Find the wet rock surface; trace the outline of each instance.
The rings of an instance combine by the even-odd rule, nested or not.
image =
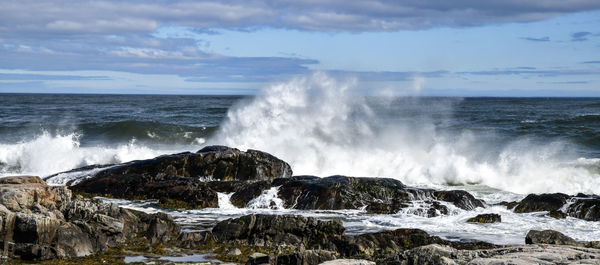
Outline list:
[[[576,241],[573,239],[557,231],[551,230],[545,230],[541,231],[537,230],[530,230],[527,234],[525,240],[526,244],[546,244],[563,245],[584,246],[584,244]]]
[[[560,219],[564,218],[568,216],[589,221],[600,221],[600,196],[595,195],[577,194],[576,196],[572,196],[560,193],[555,193],[551,194],[531,194],[518,203],[514,209],[515,213],[523,213],[545,211],[549,211],[548,216]]]
[[[370,178],[339,176],[332,176],[323,178],[312,176],[295,176],[290,178],[281,178],[273,180],[270,184],[268,182],[252,183],[246,188],[234,193],[231,199],[234,204],[239,207],[245,206],[249,201],[259,196],[264,190],[274,187],[278,187],[278,197],[283,200],[285,208],[310,210],[366,209],[367,213],[384,214],[391,214],[396,213],[402,209],[410,206],[412,201],[421,201],[431,206],[424,214],[431,217],[448,213],[448,208],[438,202],[444,201],[464,210],[471,210],[475,208],[484,206],[483,202],[477,199],[467,192],[459,190],[445,191],[439,191],[428,189],[420,189],[408,187],[397,180],[388,178]]]
[[[468,219],[467,222],[476,223],[492,223],[501,222],[501,216],[498,214],[481,214],[474,217]]]
[[[431,236],[421,229],[401,229],[350,236],[344,234],[345,229],[339,220],[322,221],[309,217],[294,215],[262,215],[258,214],[229,219],[218,223],[212,230],[213,239],[219,243],[261,246],[276,248],[287,248],[298,251],[313,250],[326,250],[330,257],[359,258],[372,259],[416,247],[435,243],[451,246],[462,249],[483,249],[497,247],[496,245],[478,241],[472,242],[457,242],[444,240],[436,236]]]
[[[48,186],[41,178],[26,176],[24,177],[8,177],[0,179],[0,247],[2,247],[2,256],[18,258],[28,260],[34,259],[41,260],[63,257],[76,257],[88,255],[99,251],[103,251],[134,238],[140,238],[149,243],[162,243],[176,239],[179,234],[179,226],[175,224],[170,216],[162,213],[154,214],[148,214],[137,211],[120,208],[116,205],[103,203],[99,200],[87,199],[77,196],[73,196],[66,187],[58,187]]]
[[[244,184],[291,176],[292,172],[290,166],[285,162],[269,154],[260,151],[250,150],[244,152],[237,149],[221,146],[208,146],[195,153],[185,153],[161,156],[149,160],[135,161],[115,166],[99,171],[92,177],[84,180],[70,187],[75,192],[129,199],[159,199],[162,205],[168,208],[195,208],[218,207],[217,192],[232,192],[241,189]]]

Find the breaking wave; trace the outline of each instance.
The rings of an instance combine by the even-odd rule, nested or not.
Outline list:
[[[229,110],[226,120],[213,138],[208,140],[208,144],[222,144],[244,149],[252,148],[267,151],[290,163],[295,174],[310,174],[322,176],[340,174],[355,176],[386,177],[396,178],[410,185],[438,186],[479,184],[515,193],[558,192],[575,193],[579,192],[598,193],[594,189],[600,185],[600,160],[577,157],[570,152],[571,143],[556,141],[542,143],[525,138],[496,142],[495,136],[445,125],[448,119],[433,119],[431,115],[452,115],[452,103],[441,100],[434,104],[422,101],[418,98],[404,98],[399,107],[389,98],[365,97],[355,93],[356,81],[337,80],[319,72],[311,76],[296,78],[287,83],[275,84],[265,88],[253,99],[234,106]],[[414,111],[414,106],[431,112]],[[402,110],[402,104],[409,106]]]

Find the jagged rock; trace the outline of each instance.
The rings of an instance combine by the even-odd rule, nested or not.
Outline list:
[[[341,176],[334,176],[322,178],[311,176],[295,176],[290,178],[281,178],[273,180],[269,186],[265,183],[256,183],[233,194],[232,201],[236,206],[243,206],[258,196],[266,189],[272,187],[279,187],[278,197],[284,201],[284,207],[298,209],[357,209],[365,207],[368,213],[375,213],[384,214],[395,213],[409,205],[413,200],[426,200],[431,206],[426,215],[433,216],[447,213],[449,209],[435,200],[450,202],[460,208],[468,210],[483,206],[482,201],[476,199],[466,191],[437,191],[429,189],[419,189],[407,187],[397,180],[386,178],[365,178]]]
[[[537,230],[530,230],[527,234],[525,240],[526,244],[546,244],[565,245],[582,246],[585,244],[580,243],[569,237],[557,231],[551,230],[545,230],[541,231]]]
[[[599,196],[579,194],[571,199],[575,201],[566,208],[566,214],[573,217],[589,221],[600,221],[600,198]]]
[[[217,242],[259,246],[276,247],[282,247],[287,246],[302,249],[335,249],[335,241],[341,239],[344,229],[340,221],[320,221],[313,218],[293,215],[258,215],[254,214],[219,222],[212,230],[212,234]]]
[[[278,249],[285,248],[295,250],[298,255],[283,255],[277,259],[277,263],[285,259],[286,264],[295,264],[300,261],[304,264],[313,264],[317,261],[321,262],[327,259],[350,257],[357,258],[372,259],[420,246],[436,243],[450,246],[461,249],[487,249],[499,246],[479,241],[469,242],[458,242],[448,241],[435,236],[431,236],[421,229],[401,229],[349,236],[344,234],[344,228],[339,221],[319,221],[313,218],[293,215],[249,215],[238,218],[230,219],[220,222],[213,228],[212,233],[216,242],[234,245],[245,245],[267,247]],[[307,252],[303,254],[298,254],[306,250],[318,250],[327,252]]]
[[[530,194],[525,198],[518,203],[514,209],[514,212],[519,213],[523,213],[545,211],[553,211],[558,210],[566,203],[570,196],[565,194],[559,193],[554,193],[552,194]]]
[[[250,183],[258,181],[270,181],[276,178],[289,177],[292,173],[290,166],[285,162],[269,154],[254,150],[243,152],[237,149],[220,146],[210,146],[204,148],[196,153],[185,153],[161,156],[150,160],[135,161],[115,166],[102,170],[91,177],[71,186],[72,191],[129,199],[159,199],[162,206],[168,208],[195,208],[218,207],[217,192],[234,192],[244,187],[245,183]],[[220,180],[206,182],[204,180]]]
[[[556,218],[564,218],[568,216],[589,221],[600,221],[600,196],[592,195],[579,194],[575,196],[571,196],[560,193],[556,193],[552,194],[530,194],[525,198],[515,207],[514,211],[518,213],[545,211],[550,212],[546,215]]]
[[[468,219],[467,222],[478,223],[490,223],[501,222],[501,216],[498,214],[481,214],[474,217]]]
[[[169,241],[175,239],[179,233],[179,228],[167,214],[148,214],[136,211],[120,208],[113,204],[106,204],[98,200],[85,199],[81,197],[73,197],[67,187],[52,187],[47,185],[38,177],[9,177],[0,179],[0,204],[0,245],[3,249],[3,256],[42,260],[63,257],[83,256],[107,249],[134,237],[141,237],[146,239],[148,243]]]

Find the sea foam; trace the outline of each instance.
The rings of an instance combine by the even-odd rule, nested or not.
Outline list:
[[[36,137],[16,143],[8,144],[0,144],[0,176],[4,175],[27,174],[44,176],[89,165],[100,165],[118,163],[139,159],[149,159],[164,154],[173,153],[180,150],[174,150],[158,149],[138,144],[133,138],[129,143],[110,146],[81,146],[79,139],[80,135],[75,133],[65,134],[54,134],[44,131]]]

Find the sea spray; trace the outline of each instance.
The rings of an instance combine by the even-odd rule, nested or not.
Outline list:
[[[311,76],[296,78],[287,83],[275,84],[265,88],[252,100],[231,108],[218,133],[208,143],[223,144],[243,149],[251,148],[267,151],[290,163],[295,174],[309,174],[321,176],[340,174],[355,176],[382,177],[396,178],[410,185],[429,186],[443,188],[452,185],[479,184],[507,191],[523,194],[535,192],[598,193],[594,189],[600,185],[600,175],[586,166],[581,166],[581,162],[597,165],[599,160],[568,156],[571,144],[554,140],[543,145],[525,138],[519,138],[506,142],[496,142],[497,137],[461,128],[452,128],[452,120],[443,118],[434,123],[427,109],[441,110],[448,118],[452,116],[451,104],[439,103],[432,105],[417,98],[396,100],[395,104],[410,104],[407,108],[375,110],[387,105],[378,103],[397,99],[377,99],[360,96],[352,92],[356,84],[354,80],[340,81],[320,72]],[[382,118],[377,111],[386,112],[388,118]]]
[[[248,202],[247,208],[252,209],[268,209],[279,210],[284,209],[283,203],[282,199],[278,198],[279,187],[273,187],[267,190],[266,190],[259,196],[255,198]]]
[[[175,152],[173,150],[163,149],[154,149],[147,146],[137,144],[134,138],[126,144],[119,144],[115,146],[91,146],[85,147],[80,144],[80,135],[75,133],[67,134],[52,134],[44,130],[41,134],[31,139],[12,144],[0,144],[0,175],[28,174],[44,176],[85,166],[92,165],[102,165],[107,164],[120,163],[137,159],[149,159],[163,154]]]

